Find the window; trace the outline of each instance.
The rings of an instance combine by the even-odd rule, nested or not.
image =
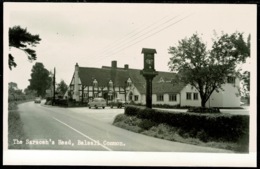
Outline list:
[[[162,76],[159,81],[159,83],[165,82],[164,81],[163,77]]]
[[[189,92],[186,93],[186,98],[187,100],[191,100],[191,93]]]
[[[98,97],[98,93],[94,93],[94,98],[97,98]]]
[[[194,93],[193,96],[193,100],[198,100],[198,93]]]
[[[169,97],[169,101],[177,101],[177,97],[176,94],[170,94]]]
[[[164,98],[162,94],[158,94],[160,95],[157,95],[157,101],[164,101]]]
[[[98,85],[98,83],[96,79],[94,79],[93,83],[93,87],[97,87]]]
[[[108,86],[111,90],[113,87],[113,83],[111,79],[108,84]]]
[[[227,78],[227,82],[230,83],[234,84],[235,82],[235,77],[228,76],[230,77]]]
[[[134,98],[135,101],[138,101],[139,98],[138,95],[135,95]]]
[[[132,82],[130,78],[127,80],[127,87],[131,87],[132,86]]]

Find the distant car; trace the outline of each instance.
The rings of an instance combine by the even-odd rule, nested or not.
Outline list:
[[[120,108],[124,107],[126,103],[124,102],[126,101],[121,100],[123,99],[117,98],[115,101],[111,102],[109,103],[111,104],[109,104],[111,108],[115,107]]]
[[[106,100],[102,98],[94,98],[92,102],[91,100],[88,104],[88,105],[91,110],[91,107],[95,107],[97,110],[98,107],[102,107],[104,109],[106,106]]]
[[[41,98],[40,97],[36,97],[34,101],[36,103],[41,103]]]

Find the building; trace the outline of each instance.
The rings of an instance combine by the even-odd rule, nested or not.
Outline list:
[[[76,63],[74,74],[65,97],[71,97],[77,101],[82,102],[87,102],[96,97],[103,97],[108,102],[112,101],[116,98],[120,98],[125,101],[143,104],[146,104],[146,82],[144,78],[140,73],[140,70],[136,69],[131,69],[127,64],[122,68],[117,67],[117,62],[113,60],[111,66],[104,66],[100,68],[81,67]],[[173,86],[172,80],[175,78],[175,74],[170,72],[164,72],[158,71],[158,75],[153,79],[152,96],[152,104],[165,104],[169,105],[192,106],[200,106],[201,102],[199,92],[195,88],[188,84],[181,83]],[[214,92],[213,93],[205,106],[212,107],[240,107],[240,97],[237,86],[239,86],[239,79],[230,77],[227,84],[223,84],[224,91]]]

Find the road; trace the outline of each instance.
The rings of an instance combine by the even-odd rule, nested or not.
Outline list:
[[[106,151],[123,151],[166,152],[202,152],[225,153],[232,153],[231,151],[186,144],[164,140],[147,136],[122,129],[112,125],[114,117],[118,114],[123,113],[124,109],[113,109],[109,108],[101,109],[75,108],[64,108],[48,106],[43,105],[43,103],[39,104],[35,104],[34,102],[29,102],[18,105],[18,110],[21,116],[21,119],[24,124],[24,129],[27,140],[17,140],[12,143],[19,144],[24,144],[28,145],[28,149],[43,150],[83,150]]]

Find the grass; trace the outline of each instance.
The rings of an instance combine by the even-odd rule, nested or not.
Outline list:
[[[162,139],[173,141],[190,144],[208,147],[218,148],[230,150],[239,153],[248,153],[248,144],[245,144],[242,139],[238,142],[230,142],[219,140],[204,141],[206,137],[207,137],[203,131],[197,132],[193,131],[187,132],[175,127],[170,126],[166,124],[157,124],[150,121],[140,119],[135,116],[128,116],[124,114],[119,114],[115,119],[113,123],[116,126],[135,132]]]
[[[26,136],[23,129],[23,123],[22,123],[20,115],[17,109],[17,105],[18,103],[14,102],[9,102],[8,105],[8,148],[11,149],[22,149],[29,148],[24,144],[13,144],[13,140],[16,139],[21,140],[25,140],[26,138]],[[24,103],[22,102],[18,102],[20,103]]]

